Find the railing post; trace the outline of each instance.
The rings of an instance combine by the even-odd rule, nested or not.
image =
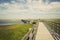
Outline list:
[[[29,28],[29,32],[21,39],[23,40],[35,40],[35,36],[37,31],[38,25],[39,24],[35,24],[32,28]]]

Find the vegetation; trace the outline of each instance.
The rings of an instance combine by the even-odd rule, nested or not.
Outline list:
[[[29,28],[30,28],[34,25],[30,24],[13,24],[15,25],[10,25],[0,26],[0,40],[21,40],[24,35],[28,32]]]
[[[41,19],[44,21],[49,21],[56,22],[60,22],[60,19]]]
[[[45,23],[50,26],[48,27],[52,29],[53,30],[55,30],[53,31],[60,35],[60,19],[50,19],[49,20],[45,20],[46,22]]]

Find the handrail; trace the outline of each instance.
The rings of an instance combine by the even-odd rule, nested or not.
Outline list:
[[[50,29],[48,29],[54,38],[56,40],[60,40],[60,34],[57,32],[60,32],[60,23],[58,23],[50,21],[44,21],[44,24]]]
[[[35,36],[37,31],[38,25],[39,24],[37,24],[32,27],[34,28],[30,28],[26,35],[20,40],[35,40]]]

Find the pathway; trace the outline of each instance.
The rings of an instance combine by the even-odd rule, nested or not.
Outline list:
[[[54,39],[48,30],[43,23],[44,22],[39,22],[38,31],[37,29],[36,39],[34,40],[54,40]]]

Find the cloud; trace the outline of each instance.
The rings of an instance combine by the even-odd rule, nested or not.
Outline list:
[[[3,3],[12,3],[12,1],[14,1],[21,4],[24,4],[28,1],[26,0],[0,0],[0,4]]]
[[[60,0],[47,0],[50,2],[60,2]]]
[[[3,11],[9,13],[7,12],[12,13],[20,13],[18,12],[22,13],[20,12],[26,12],[24,11],[29,12],[29,11],[32,12],[37,11],[35,12],[39,11],[37,12],[44,10],[44,8],[42,7],[44,7],[40,2],[38,3],[37,1],[32,3],[28,3],[31,1],[27,1],[27,4],[21,4],[16,2],[21,2],[22,1],[23,2],[25,0],[21,1],[23,0],[15,0],[11,1],[12,3],[13,4],[9,3],[4,3],[0,4],[0,6],[5,8],[6,9],[1,11]],[[0,10],[3,9],[2,7]]]
[[[59,14],[60,15],[58,12],[60,11],[60,3],[58,2],[53,2],[49,4],[47,4],[48,2],[48,0],[46,0],[46,1],[45,5],[42,0],[36,1],[34,0],[33,2],[32,0],[30,1],[26,0],[28,1],[20,0],[12,0],[11,3],[7,2],[3,3],[0,4],[0,18],[4,18],[2,19],[7,18],[51,18],[49,17],[53,18],[56,17],[54,18],[59,18]],[[31,1],[32,1],[32,2],[31,3]],[[52,14],[51,15],[51,13],[52,13]],[[54,15],[54,13],[55,13],[55,14]],[[57,13],[57,14],[56,15],[56,13]]]
[[[28,7],[24,4],[22,5],[15,2],[13,2],[13,4],[8,3],[4,3],[0,4],[0,11],[1,11],[8,13],[8,12],[11,13],[15,13],[23,11],[27,11],[26,10]],[[3,9],[4,10],[2,10],[2,9]]]
[[[59,8],[60,10],[60,2],[52,2],[51,4],[47,5],[46,10],[47,8],[48,13],[49,11],[52,12],[56,12],[60,11]]]
[[[52,3],[53,2],[60,2],[60,0],[42,0],[44,4],[45,3],[48,2],[48,4]]]

